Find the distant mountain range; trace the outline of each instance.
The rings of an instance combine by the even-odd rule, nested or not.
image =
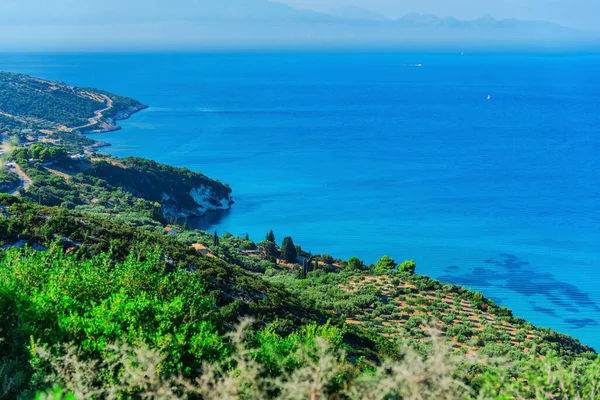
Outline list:
[[[177,0],[177,6],[162,0],[106,0],[92,4],[90,0],[47,0],[40,6],[38,0],[4,0],[5,4],[0,12],[0,49],[17,40],[28,40],[33,43],[51,42],[55,44],[76,43],[109,46],[115,42],[123,46],[135,44],[140,47],[149,47],[153,45],[191,47],[230,47],[345,46],[378,45],[382,47],[458,44],[463,45],[473,44],[486,45],[501,42],[511,44],[571,42],[593,40],[591,34],[543,21],[499,20],[489,16],[470,21],[414,13],[395,20],[390,19],[371,11],[355,7],[345,7],[325,13],[297,9],[285,4],[263,0]]]
[[[383,21],[388,21],[391,19],[373,11],[358,7],[354,6],[346,6],[329,11],[327,14],[338,18],[350,20],[360,20]]]

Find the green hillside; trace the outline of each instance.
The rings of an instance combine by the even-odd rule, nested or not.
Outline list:
[[[38,143],[28,148],[17,148],[6,157],[19,164],[20,168],[31,178],[32,184],[21,196],[41,205],[58,206],[68,209],[74,209],[90,214],[118,220],[123,223],[152,230],[162,230],[167,221],[183,216],[202,216],[209,212],[219,209],[227,209],[233,202],[231,195],[232,190],[226,185],[190,170],[172,167],[137,158],[116,159],[96,154],[83,157],[71,158],[67,147],[57,146],[47,143]],[[5,185],[0,186],[0,192],[12,190],[16,187],[14,174],[6,174],[0,176]]]
[[[19,181],[18,176],[2,166],[0,166],[0,192],[16,189],[15,188],[19,185]]]
[[[153,365],[162,385],[172,384],[175,374],[188,381],[204,376],[216,385],[233,371],[249,375],[249,363],[261,371],[252,378],[258,389],[277,397],[286,394],[285,382],[294,383],[300,373],[317,373],[319,362],[326,362],[334,374],[326,377],[318,398],[331,398],[353,386],[359,395],[367,393],[366,379],[391,396],[410,389],[411,380],[401,374],[420,367],[424,382],[413,382],[422,391],[437,389],[448,398],[468,398],[493,392],[519,394],[526,398],[541,398],[539,392],[570,398],[576,393],[588,394],[600,384],[597,354],[574,339],[546,330],[536,329],[478,294],[405,272],[384,271],[365,267],[364,271],[345,271],[343,263],[319,255],[316,270],[305,275],[261,251],[247,256],[241,248],[246,239],[225,235],[211,245],[211,256],[204,256],[185,242],[211,236],[197,231],[182,232],[180,237],[165,236],[61,209],[41,207],[7,196],[0,198],[0,246],[13,245],[0,252],[0,347],[4,356],[0,364],[4,393],[32,396],[34,392],[47,392],[55,383],[86,399],[93,389],[105,394],[113,387],[130,396],[143,390],[125,377],[117,359],[132,356],[123,345],[145,350],[152,356],[142,361]],[[265,273],[247,271],[227,259],[241,257],[261,257]],[[464,319],[460,310],[491,321],[484,336]],[[247,327],[241,343],[229,336],[242,317],[252,317],[256,322]],[[79,371],[85,384],[75,382],[67,370],[99,362],[96,366]],[[433,342],[426,324],[443,336]],[[182,393],[202,389],[200,384],[186,388],[178,386]],[[434,317],[437,309],[442,323],[436,326],[436,318],[427,318],[429,309]],[[378,369],[392,366],[396,372],[388,376]],[[328,344],[325,351],[317,337],[325,338]],[[401,306],[415,301],[414,311]],[[218,373],[206,366],[207,362],[220,369]],[[276,377],[278,384],[269,387],[268,381]],[[553,380],[549,381],[546,368],[551,368]],[[524,341],[516,337],[523,330]],[[248,394],[241,398],[261,398]],[[239,362],[242,354],[248,363]],[[29,249],[14,248],[27,244]]]
[[[88,132],[106,126],[113,125],[112,119],[118,119],[145,107],[137,101],[94,89],[80,88],[60,83],[48,81],[19,74],[0,72],[0,130],[11,130],[24,128],[41,129],[54,129],[67,130],[81,127]],[[102,110],[106,110],[98,119],[90,123],[90,119]]]

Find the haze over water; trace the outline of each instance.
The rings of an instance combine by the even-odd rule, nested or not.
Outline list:
[[[236,202],[231,212],[200,224],[202,228],[250,236],[258,242],[272,228],[279,241],[288,234],[306,250],[342,257],[358,256],[370,263],[387,253],[398,261],[415,258],[419,273],[477,289],[531,322],[573,335],[600,350],[600,185],[600,55],[541,55],[305,54],[222,54],[50,55],[0,56],[0,69],[24,73],[81,86],[91,86],[136,98],[152,108],[122,123],[123,131],[95,136],[114,145],[105,151],[120,157],[134,155],[198,171],[232,185]]]

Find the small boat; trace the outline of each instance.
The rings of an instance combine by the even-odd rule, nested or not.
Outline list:
[[[488,95],[487,100],[491,100],[491,95]]]

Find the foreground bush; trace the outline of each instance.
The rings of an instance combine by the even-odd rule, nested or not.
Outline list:
[[[404,349],[403,361],[386,361],[377,366],[359,368],[347,360],[343,352],[335,350],[328,341],[322,339],[300,345],[288,354],[279,354],[275,348],[270,348],[273,365],[268,367],[260,361],[260,355],[265,349],[248,347],[248,337],[254,334],[248,330],[250,323],[245,321],[230,338],[236,349],[226,363],[205,363],[196,378],[184,378],[180,374],[166,375],[160,372],[165,356],[157,351],[146,347],[134,349],[126,345],[109,345],[113,356],[100,363],[93,361],[83,361],[78,350],[72,346],[63,347],[59,357],[46,349],[36,348],[34,358],[50,372],[45,378],[46,382],[55,385],[53,390],[39,394],[39,399],[136,398],[186,399],[190,398],[215,399],[363,399],[525,399],[596,399],[600,389],[600,363],[590,363],[581,370],[563,368],[557,358],[532,359],[529,370],[522,372],[525,379],[517,380],[509,372],[511,367],[498,360],[486,360],[486,364],[494,366],[478,376],[479,387],[475,390],[464,383],[468,373],[478,369],[481,364],[471,361],[471,369],[464,369],[464,361],[454,357],[434,340],[433,350],[426,358],[409,349]],[[111,385],[104,385],[102,376],[108,374],[118,377]]]
[[[107,399],[120,398],[291,399],[596,399],[600,390],[600,362],[580,357],[567,364],[550,351],[543,357],[531,350],[530,358],[513,364],[466,352],[459,355],[433,337],[420,343],[407,339],[396,340],[405,348],[391,352],[378,346],[378,357],[368,359],[356,355],[370,343],[354,327],[319,320],[317,314],[307,314],[301,322],[274,317],[276,311],[309,310],[297,307],[294,295],[215,261],[199,258],[196,264],[177,263],[157,247],[140,244],[124,260],[110,253],[93,256],[74,252],[66,256],[62,248],[53,245],[47,252],[14,249],[0,252],[0,398],[38,398]],[[257,323],[244,322],[233,334],[229,319],[249,310],[264,321]],[[381,335],[379,343],[391,343]]]

